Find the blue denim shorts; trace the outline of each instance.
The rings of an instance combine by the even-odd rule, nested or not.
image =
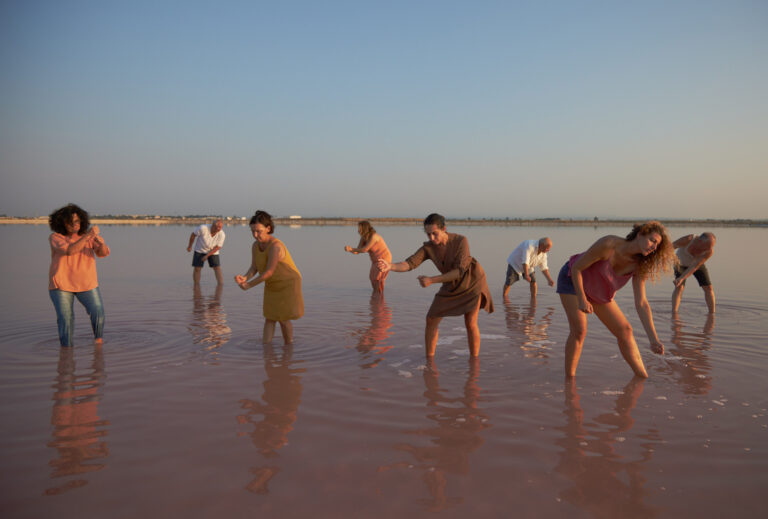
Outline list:
[[[566,262],[559,272],[557,282],[556,292],[560,294],[567,294],[576,295],[575,288],[572,281],[572,278],[569,271],[569,262]]]
[[[201,268],[205,265],[202,258],[206,255],[204,253],[194,252],[192,266]],[[210,267],[220,267],[220,259],[218,254],[208,256],[207,260]]]

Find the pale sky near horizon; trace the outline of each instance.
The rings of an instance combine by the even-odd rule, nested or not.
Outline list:
[[[44,215],[70,201],[94,213],[204,214],[249,215],[258,207],[279,216],[422,216],[433,211],[452,217],[768,218],[768,2],[764,1],[433,1],[120,1],[0,0],[0,213],[19,216]]]

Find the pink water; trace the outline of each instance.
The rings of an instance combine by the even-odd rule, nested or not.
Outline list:
[[[295,323],[295,345],[262,346],[261,288],[243,292],[230,279],[248,268],[251,239],[247,227],[229,227],[221,259],[228,284],[217,294],[211,271],[205,269],[201,291],[192,291],[186,227],[103,227],[113,255],[97,263],[107,314],[104,348],[94,349],[85,312],[78,307],[75,348],[61,351],[56,337],[55,314],[46,292],[49,255],[44,226],[0,226],[0,242],[13,245],[0,259],[0,419],[1,466],[0,509],[3,517],[466,517],[762,517],[768,501],[768,386],[764,372],[768,364],[768,274],[762,264],[768,242],[765,229],[717,229],[717,251],[709,264],[718,299],[717,319],[709,321],[700,289],[690,280],[678,320],[670,316],[671,279],[648,288],[656,325],[669,353],[662,357],[651,355],[627,287],[616,298],[634,325],[650,379],[635,380],[605,328],[593,317],[576,379],[570,384],[563,378],[563,347],[568,325],[554,289],[542,285],[534,307],[522,282],[512,287],[508,305],[500,299],[507,254],[520,240],[548,235],[555,241],[549,263],[554,274],[568,257],[607,233],[625,234],[626,229],[479,227],[449,229],[469,236],[472,253],[486,269],[498,311],[479,317],[483,341],[479,362],[469,362],[462,318],[443,320],[434,371],[423,367],[423,319],[436,287],[419,288],[416,275],[435,271],[428,263],[415,272],[389,275],[384,302],[370,299],[369,258],[345,254],[342,246],[357,243],[353,227],[277,228],[303,274],[306,316]],[[416,227],[379,228],[398,261],[413,252],[425,238]],[[674,237],[700,229],[672,228]]]

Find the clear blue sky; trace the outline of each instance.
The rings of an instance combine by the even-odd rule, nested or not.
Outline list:
[[[0,213],[41,216],[72,200],[93,213],[209,214],[246,215],[261,207],[276,215],[337,216],[420,216],[435,211],[454,217],[569,216],[767,218],[768,179],[768,2],[764,1],[413,1],[163,1],[1,0],[0,9]]]

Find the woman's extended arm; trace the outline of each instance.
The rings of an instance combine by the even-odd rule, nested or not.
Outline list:
[[[427,287],[434,283],[445,283],[453,281],[460,278],[461,274],[461,270],[457,268],[449,271],[441,275],[435,276],[418,276],[418,280],[422,287]]]
[[[285,257],[285,251],[284,246],[280,243],[276,243],[269,246],[267,250],[267,264],[265,270],[259,275],[249,282],[245,280],[237,284],[244,290],[254,287],[270,278],[274,273],[279,261]]]
[[[354,248],[350,246],[346,246],[345,249],[348,252],[355,254],[360,254],[368,252],[372,247],[380,238],[377,234],[373,234],[367,243],[363,243],[363,240],[361,239],[358,247]]]
[[[407,262],[403,261],[404,262],[390,263],[383,259],[379,259],[377,265],[380,271],[385,273],[389,271],[400,272],[407,272],[412,270],[410,266]]]
[[[253,251],[252,254],[252,261],[250,266],[246,273],[242,275],[235,275],[234,279],[238,285],[240,285],[249,279],[257,273],[257,268],[255,263],[253,259]],[[258,246],[255,242],[252,247],[256,247]]]
[[[654,353],[661,354],[664,352],[664,347],[658,337],[653,320],[651,308],[647,300],[645,289],[645,279],[633,275],[633,286],[635,303],[636,309],[650,342],[651,349]]]
[[[102,235],[98,235],[94,237],[94,243],[96,244],[96,248],[94,248],[94,252],[96,256],[101,257],[101,258],[106,257],[111,253],[109,248],[101,236]]]

